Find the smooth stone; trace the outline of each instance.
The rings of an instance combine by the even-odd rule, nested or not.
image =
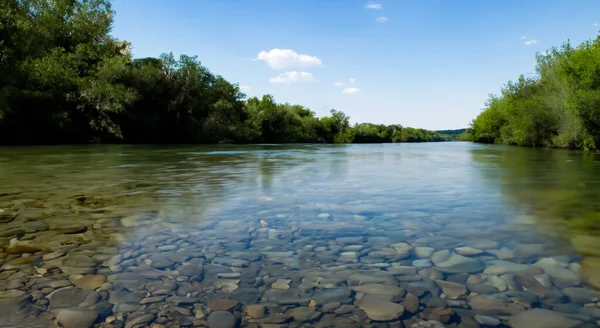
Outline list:
[[[216,311],[210,313],[207,320],[208,326],[210,328],[232,328],[236,327],[237,319],[232,313],[224,311]]]
[[[28,253],[32,254],[44,250],[41,248],[24,245],[16,245],[6,248],[4,251],[9,254],[19,254]]]
[[[48,261],[64,256],[66,253],[67,252],[62,250],[59,250],[43,255],[43,257],[42,257],[44,261]]]
[[[178,296],[171,296],[164,301],[168,302],[182,304],[192,304],[201,301],[201,299],[192,297]]]
[[[474,317],[474,319],[478,322],[483,325],[490,326],[497,326],[501,324],[501,321],[498,319],[493,317],[476,314]]]
[[[485,294],[492,294],[497,293],[499,292],[497,288],[491,285],[484,283],[480,283],[482,284],[467,284],[469,291],[482,295]]]
[[[68,309],[60,310],[56,316],[56,320],[62,327],[67,328],[87,328],[92,327],[94,323],[98,317],[98,313],[96,311],[92,310],[77,308]]]
[[[451,299],[457,299],[462,298],[466,296],[467,290],[466,286],[461,284],[440,280],[435,280],[436,284],[441,288],[443,292],[446,296],[447,297]]]
[[[286,290],[290,288],[289,283],[290,285],[291,280],[285,279],[278,279],[278,280],[274,282],[271,286],[271,288],[277,289]]]
[[[154,314],[141,314],[141,315],[133,317],[133,318],[128,317],[127,320],[125,324],[125,328],[132,328],[139,325],[145,325],[151,321],[154,320],[155,316]]]
[[[467,317],[461,316],[461,321],[459,327],[460,328],[479,328],[481,327],[480,323],[475,320],[474,317]]]
[[[338,306],[340,307],[333,312],[338,315],[342,315],[346,314],[351,313],[356,310],[356,306],[349,304],[345,304],[340,306]]]
[[[538,303],[539,299],[537,295],[531,292],[512,290],[514,291],[510,291],[506,292],[506,295],[509,296],[514,303],[523,305],[529,308],[531,308],[533,305]]]
[[[12,290],[0,291],[0,299],[10,299],[19,297],[24,295],[27,294],[23,291],[15,289],[10,289]]]
[[[3,268],[7,270],[18,268],[22,266],[29,266],[34,263],[39,261],[41,257],[37,256],[32,256],[28,257],[21,257],[13,259],[10,260],[4,263]]]
[[[595,302],[599,301],[597,294],[592,290],[587,288],[575,287],[570,287],[563,289],[563,293],[571,300],[571,302],[583,304]]]
[[[525,272],[529,270],[531,266],[524,264],[520,264],[508,261],[500,260],[493,260],[486,263],[487,267],[483,272],[484,274],[497,275],[505,274],[510,273],[516,274]]]
[[[396,277],[397,281],[402,282],[414,282],[423,280],[423,277],[419,275],[400,275]]]
[[[433,265],[430,259],[418,259],[420,260],[415,260],[412,262],[412,266],[418,268],[423,268],[430,267]]]
[[[216,256],[218,257],[213,258],[212,262],[213,264],[217,264],[234,267],[245,267],[249,265],[249,261],[244,260],[225,257],[220,256]]]
[[[151,261],[150,266],[151,266],[158,269],[163,269],[172,267],[174,264],[165,254],[159,253],[155,253],[147,259]]]
[[[400,257],[400,259],[406,258],[406,257],[410,256],[410,255],[412,248],[413,247],[406,243],[398,243],[396,244],[392,244],[391,247],[397,252]]]
[[[244,309],[245,313],[252,318],[261,318],[265,316],[266,309],[264,305],[258,304],[248,304]]]
[[[456,253],[460,254],[461,255],[469,256],[478,255],[484,253],[485,251],[476,248],[468,247],[458,247],[456,248],[455,249]]]
[[[389,321],[394,320],[400,317],[404,312],[404,308],[402,305],[385,300],[378,297],[374,295],[366,294],[359,300],[355,302],[355,305],[365,312],[365,313],[370,319],[378,321]]]
[[[348,303],[351,301],[350,297],[352,291],[348,288],[342,287],[337,288],[332,288],[316,289],[313,293],[312,298],[316,303],[320,305],[333,302]]]
[[[362,285],[350,287],[350,289],[358,293],[372,294],[376,295],[395,296],[404,296],[404,289],[396,286],[379,284],[368,284],[366,285]]]
[[[239,305],[240,304],[236,301],[233,300],[222,298],[211,299],[207,304],[207,306],[214,311],[229,311],[233,309]]]
[[[430,247],[415,247],[414,250],[416,257],[423,259],[426,259],[431,257],[435,250],[434,248]]]
[[[500,260],[505,260],[515,258],[513,250],[511,250],[505,247],[500,248],[502,249],[494,250],[487,250],[488,253],[492,254],[498,258]]]
[[[59,308],[88,307],[93,305],[98,301],[99,295],[95,291],[91,290],[83,289],[75,287],[67,287],[54,291],[46,297],[50,300],[49,308],[54,309]]]
[[[508,324],[513,328],[572,328],[579,327],[582,323],[582,321],[566,316],[560,313],[540,308],[536,308],[516,314],[508,319]]]
[[[562,283],[566,285],[574,286],[580,284],[581,280],[579,276],[574,272],[566,268],[559,262],[553,258],[543,258],[533,265],[541,268],[551,277],[555,279],[555,283]]]
[[[296,307],[285,312],[285,314],[291,317],[293,317],[294,320],[299,321],[312,321],[318,319],[322,314],[323,313],[316,311],[315,307],[300,306],[302,307]]]
[[[407,293],[404,300],[404,301],[400,304],[404,306],[405,310],[411,313],[415,313],[418,312],[420,302],[418,297],[412,294],[408,293]]]
[[[91,289],[93,290],[98,288],[102,286],[106,281],[106,277],[102,275],[88,275],[77,278],[73,282],[73,284],[77,287],[84,289]]]
[[[396,275],[413,275],[417,274],[417,268],[412,266],[391,266],[386,268],[386,271]]]
[[[494,297],[485,295],[479,295],[474,297],[468,302],[470,307],[477,313],[480,314],[494,316],[508,316],[516,314],[525,311],[525,307],[521,305],[510,303]]]
[[[347,279],[348,286],[349,285],[371,284],[378,283],[383,283],[394,284],[396,280],[394,276],[386,271],[382,271],[378,270],[379,271],[371,271],[368,273],[355,273],[350,275]]]
[[[81,254],[76,254],[70,256],[63,261],[63,265],[70,267],[80,268],[84,268],[96,266],[99,262],[89,256]]]
[[[473,273],[480,272],[485,267],[484,263],[478,261],[474,259],[463,256],[455,253],[451,253],[447,250],[443,250],[434,253],[431,259],[434,264],[439,271],[446,273]]]
[[[154,296],[145,298],[139,301],[139,304],[142,305],[148,304],[161,302],[165,300],[166,296],[167,295],[160,295],[158,296]]]
[[[442,280],[444,278],[444,274],[440,272],[434,267],[428,267],[430,268],[425,268],[418,271],[418,275],[425,277],[429,280],[434,280],[438,279]]]
[[[525,290],[534,292],[540,295],[544,294],[552,287],[552,283],[550,277],[546,274],[536,276],[526,275],[519,275],[515,276],[515,279]]]
[[[501,292],[503,292],[507,290],[508,288],[506,281],[497,276],[491,276],[487,278],[488,283],[489,283],[495,287]]]
[[[355,260],[358,256],[358,253],[353,251],[349,251],[351,252],[344,252],[340,253],[340,259],[347,261],[351,261]]]
[[[467,280],[467,284],[478,284],[484,282],[484,279],[479,275],[470,275]]]
[[[588,307],[586,306],[579,311],[579,314],[584,315],[590,317],[592,317],[597,320],[600,319],[600,308],[594,307]]]

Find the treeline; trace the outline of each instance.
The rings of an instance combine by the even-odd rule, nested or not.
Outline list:
[[[312,142],[334,143],[365,142],[398,142],[435,141],[443,139],[434,132],[418,129],[367,124],[350,125],[349,117],[340,111],[331,110],[331,115],[319,119],[311,110],[299,105],[276,103],[271,95],[247,99],[238,86],[211,72],[194,57],[184,55],[177,58],[168,53],[157,58],[131,58],[130,43],[119,41],[110,36],[113,14],[109,0],[4,0],[0,2],[0,143],[13,144],[122,142],[127,143],[289,143]]]
[[[465,137],[477,142],[488,143],[498,143],[533,147],[540,146],[585,149],[600,149],[600,36],[592,41],[587,41],[575,48],[569,43],[551,49],[545,53],[537,55],[536,76],[532,77],[520,76],[516,82],[509,82],[503,87],[500,95],[490,97],[484,110],[472,123],[472,127],[465,133]]]

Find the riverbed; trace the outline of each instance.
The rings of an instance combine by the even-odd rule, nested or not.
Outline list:
[[[600,285],[600,161],[595,155],[561,150],[544,150],[482,145],[460,142],[354,145],[159,146],[108,145],[0,148],[0,327],[44,327],[59,324],[65,327],[462,327],[599,327],[600,305],[597,291]]]

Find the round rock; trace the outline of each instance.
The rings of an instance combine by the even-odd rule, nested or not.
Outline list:
[[[66,309],[62,310],[57,314],[56,319],[61,326],[65,328],[87,328],[92,327],[98,316],[97,312],[93,310],[82,309],[78,308],[74,308],[70,309]]]
[[[234,328],[237,323],[237,319],[232,313],[224,311],[216,311],[211,313],[208,317],[207,321],[209,328]]]

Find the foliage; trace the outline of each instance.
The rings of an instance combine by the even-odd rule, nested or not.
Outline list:
[[[314,142],[339,143],[362,142],[435,141],[444,139],[434,132],[395,125],[388,126],[368,124],[350,125],[350,117],[340,111],[332,110],[329,116],[318,118],[311,110],[299,105],[277,103],[270,95],[247,99],[238,86],[211,72],[195,56],[164,54],[157,58],[131,58],[129,42],[117,40],[110,36],[113,13],[109,0],[5,0],[0,2],[0,143],[8,144],[116,142],[139,143],[303,143]]]
[[[491,96],[485,108],[473,122],[471,131],[463,137],[477,142],[490,143],[501,143],[522,146],[539,146],[594,149],[600,148],[600,37],[593,41],[588,41],[573,49],[569,42],[558,48],[552,48],[543,55],[537,55],[536,76],[528,78],[521,76],[517,81],[508,83],[503,87],[500,96]]]

